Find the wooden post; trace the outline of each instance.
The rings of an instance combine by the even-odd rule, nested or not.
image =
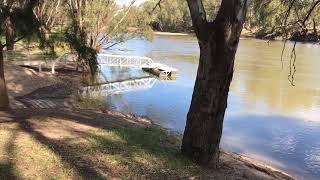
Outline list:
[[[52,65],[52,71],[51,69],[52,74],[55,74],[55,62],[53,60]]]
[[[38,67],[39,65],[38,69],[39,67],[39,72],[42,72],[42,63],[39,63]]]

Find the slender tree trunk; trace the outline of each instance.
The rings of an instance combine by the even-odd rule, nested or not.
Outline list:
[[[0,47],[0,110],[4,110],[8,109],[9,105],[9,101],[7,92],[5,80],[4,73],[4,64],[3,51],[3,47]]]
[[[42,25],[40,28],[40,36],[41,40],[40,43],[41,41],[40,47],[44,48],[48,48],[50,52],[49,53],[53,56],[55,56],[56,55],[54,46],[54,42],[53,41],[50,37],[51,30]]]
[[[317,28],[315,27],[317,27],[315,19],[314,18],[312,19],[313,23],[313,30],[315,35],[317,35]]]
[[[6,44],[7,50],[14,50],[14,42],[15,38],[13,25],[11,21],[11,18],[7,18],[5,22],[5,30],[6,40]]]
[[[216,18],[213,23],[208,23],[205,18],[204,8],[201,8],[202,4],[201,0],[188,0],[188,4],[192,17],[193,23],[200,47],[200,58],[197,76],[190,108],[187,117],[187,122],[183,137],[182,148],[182,152],[188,156],[191,157],[203,165],[207,165],[211,162],[214,167],[217,167],[219,160],[219,146],[222,133],[223,123],[227,102],[229,88],[233,75],[234,60],[239,41],[240,36],[244,21],[247,8],[247,0],[223,0],[220,9]],[[197,13],[198,8],[203,10]]]

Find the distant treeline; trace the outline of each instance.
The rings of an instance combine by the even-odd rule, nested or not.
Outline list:
[[[257,38],[274,38],[278,36],[283,36],[285,33],[282,28],[285,24],[289,38],[296,40],[309,41],[318,41],[320,38],[317,29],[319,28],[320,20],[320,10],[319,8],[314,11],[308,21],[306,27],[301,28],[298,21],[308,14],[309,7],[312,5],[313,1],[296,1],[293,9],[288,13],[289,1],[288,2],[281,0],[252,0],[247,15],[247,20],[245,24],[245,28],[253,32]],[[153,29],[157,31],[174,32],[192,32],[192,24],[186,0],[163,0],[160,5],[155,8],[158,0],[151,0],[146,2],[141,6],[146,12],[150,12],[152,18],[151,25]],[[207,17],[209,21],[214,18],[219,8],[221,0],[203,0],[207,13]],[[288,17],[285,22],[285,18],[288,14]]]

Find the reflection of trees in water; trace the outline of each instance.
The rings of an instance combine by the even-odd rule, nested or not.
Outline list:
[[[286,112],[295,112],[301,108],[305,109],[310,110],[315,107],[320,108],[320,89],[315,87],[318,85],[319,87],[319,81],[315,81],[305,80],[297,77],[296,82],[297,86],[291,86],[286,78],[287,76],[286,72],[275,70],[270,70],[253,66],[248,66],[249,69],[246,71],[236,72],[231,88],[232,91],[241,96],[247,103],[246,105],[248,109],[255,109],[257,103],[262,101],[267,104],[270,109],[275,110],[280,110]]]
[[[146,104],[144,108],[145,110],[145,116],[149,118],[157,123],[165,126],[166,127],[173,127],[177,128],[171,123],[175,122],[172,120],[172,116],[168,113],[170,113],[170,111],[168,111],[167,106],[161,106],[150,103],[148,104]],[[161,108],[162,107],[164,108]]]
[[[131,77],[131,73],[130,75],[132,69],[125,67],[109,67],[111,73],[110,73],[112,77],[111,78],[111,79],[116,80],[122,79],[126,79]]]
[[[127,67],[112,67],[104,66],[102,69],[100,76],[101,83],[104,83],[112,81],[121,80],[125,80],[140,77],[145,76],[146,73],[143,72],[142,69]]]
[[[236,69],[232,85],[231,90],[240,96],[246,104],[247,109],[255,109],[258,102],[264,102],[270,109],[283,111],[289,113],[297,112],[297,110],[301,111],[301,108],[309,111],[310,110],[315,107],[320,108],[320,79],[317,72],[320,64],[316,57],[320,55],[318,51],[303,44],[299,44],[297,47],[297,72],[295,76],[295,86],[291,86],[287,78],[289,74],[289,68],[290,50],[286,51],[284,55],[284,69],[281,71],[281,55],[280,57],[282,42],[273,42],[269,44],[256,40],[244,40],[240,43],[235,69]],[[288,46],[293,46],[289,42]]]
[[[132,108],[130,104],[126,98],[121,94],[114,94],[110,96],[108,96],[107,100],[107,104],[108,108],[112,108],[113,110],[115,107],[115,110],[125,112],[132,112]]]

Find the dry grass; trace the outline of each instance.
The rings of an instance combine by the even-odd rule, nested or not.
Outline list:
[[[108,179],[112,178],[121,179],[178,179],[182,178],[191,179],[227,179],[264,179],[285,178],[269,169],[265,172],[230,155],[223,153],[221,167],[218,171],[198,166],[194,163],[180,154],[179,147],[181,137],[131,116],[122,116],[118,114],[104,114],[86,110],[76,110],[72,112],[63,110],[55,111],[31,111],[26,110],[17,112],[13,115],[7,114],[0,114],[0,179],[9,179],[13,178],[24,179]]]

